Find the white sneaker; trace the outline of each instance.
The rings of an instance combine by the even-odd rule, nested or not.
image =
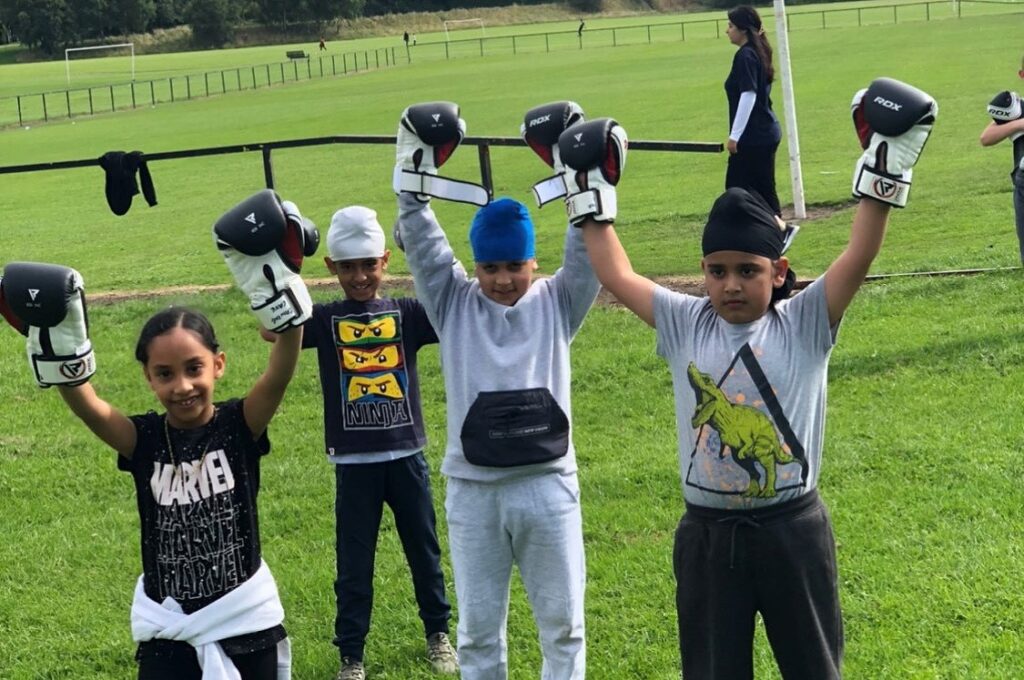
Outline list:
[[[454,674],[459,672],[459,667],[457,654],[450,641],[447,634],[443,632],[437,632],[427,637],[428,658],[435,673]]]
[[[348,657],[343,657],[341,667],[335,679],[336,680],[365,680],[365,670],[362,662]]]

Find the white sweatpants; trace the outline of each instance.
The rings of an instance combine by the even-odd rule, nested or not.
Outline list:
[[[490,484],[449,477],[447,482],[446,511],[458,609],[458,649],[462,680],[506,680],[508,672],[506,632],[512,564],[518,565],[539,633],[543,659],[540,680],[584,680],[585,674],[584,606],[585,564],[577,474],[547,474]]]

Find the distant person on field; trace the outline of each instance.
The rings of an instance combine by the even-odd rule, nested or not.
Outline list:
[[[582,33],[584,29],[585,23],[583,20],[581,20],[578,27],[578,36],[582,37]]]
[[[635,272],[610,219],[588,219],[581,224],[586,247],[601,285],[656,332],[656,353],[667,361],[672,377],[684,511],[675,531],[673,561],[683,680],[752,680],[756,618],[759,612],[781,676],[787,680],[839,680],[844,646],[835,543],[831,520],[817,490],[823,460],[829,361],[844,315],[881,248],[891,208],[906,205],[914,166],[932,129],[938,107],[928,94],[898,81],[880,78],[854,96],[853,115],[863,152],[855,167],[853,193],[859,200],[846,247],[823,274],[794,297],[789,297],[796,280],[785,253],[796,231],[781,221],[761,195],[740,187],[729,188],[711,205],[701,242],[706,298],[673,292]],[[609,163],[587,173],[587,184],[601,195],[600,205],[615,205],[615,188],[601,178]],[[622,400],[647,396],[641,391],[612,397]],[[567,161],[577,178],[588,169]],[[585,124],[573,130],[586,140]]]
[[[983,146],[992,146],[1006,139],[1012,140],[1013,164],[1010,176],[1013,189],[1013,200],[1016,231],[1018,239],[1020,259],[1024,265],[1024,112],[1020,95],[1013,91],[1001,91],[988,103],[988,112],[992,120],[981,133],[980,142]],[[1024,80],[1024,62],[1018,76]]]
[[[413,34],[412,37],[412,43],[414,47],[417,43],[417,38],[415,34]]]
[[[422,452],[427,442],[421,408],[416,354],[421,347],[439,341],[421,304],[414,298],[381,297],[379,293],[390,255],[375,210],[353,205],[335,212],[327,236],[326,268],[337,280],[344,298],[313,306],[312,318],[304,325],[303,348],[316,348],[323,399],[325,444],[328,461],[334,464],[336,537],[336,614],[333,640],[341,656],[337,680],[364,680],[364,649],[371,622],[374,564],[384,504],[388,505],[412,575],[413,587],[426,638],[427,655],[436,673],[458,673],[458,661],[448,637],[451,610],[445,591],[428,465]]]
[[[406,46],[408,47],[410,39],[410,36],[407,30],[403,34],[403,39]]]
[[[730,72],[725,82],[728,103],[730,131],[726,145],[729,155],[725,184],[725,188],[738,187],[756,191],[768,202],[775,214],[781,216],[781,209],[776,189],[775,170],[776,153],[781,140],[781,127],[772,109],[771,88],[774,77],[772,61],[772,49],[766,37],[760,16],[754,8],[745,5],[736,7],[728,12],[727,36],[731,43],[739,47],[734,56]]]
[[[226,359],[208,319],[198,311],[172,306],[157,312],[144,324],[133,352],[147,384],[164,411],[126,415],[98,395],[90,379],[95,370],[82,276],[71,268],[51,264],[13,263],[6,266],[0,289],[0,312],[26,336],[31,366],[40,387],[55,385],[67,406],[98,438],[117,453],[117,468],[133,477],[140,525],[142,575],[137,579],[131,609],[131,634],[137,642],[138,680],[198,680],[202,677],[279,680],[290,677],[290,645],[282,623],[284,615],[275,580],[262,557],[257,501],[261,463],[271,448],[266,429],[281,403],[298,361],[304,322],[313,306],[299,272],[304,254],[319,241],[313,226],[303,220],[296,207],[267,189],[237,205],[218,220],[214,228],[218,248],[263,326],[278,334],[265,365],[244,397],[215,401],[215,386],[226,370]],[[251,219],[261,228],[254,234]]]
[[[326,49],[325,38],[321,37],[319,41],[319,50],[321,51],[325,51]]]

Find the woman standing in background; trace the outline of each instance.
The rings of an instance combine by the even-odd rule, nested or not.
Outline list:
[[[738,46],[725,86],[728,101],[730,131],[727,146],[729,157],[725,185],[726,189],[736,187],[758,191],[777,215],[781,216],[781,209],[776,190],[775,175],[775,155],[781,139],[780,125],[772,109],[770,95],[774,74],[772,59],[772,49],[766,37],[760,16],[754,8],[743,4],[729,11],[727,33],[730,42]]]

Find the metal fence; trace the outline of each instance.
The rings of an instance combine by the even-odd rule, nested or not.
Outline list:
[[[381,48],[321,56],[179,76],[22,95],[0,98],[0,127],[112,112],[318,78],[341,76],[413,62],[534,53],[718,38],[724,35],[727,19],[716,18],[665,23],[515,35],[472,38],[453,41],[422,42],[413,46]],[[931,0],[917,3],[852,8],[844,7],[786,13],[788,30],[843,28],[918,21],[927,21],[1024,11],[1024,3],[987,0]],[[766,23],[772,24],[772,17],[765,16]]]
[[[266,188],[273,189],[275,185],[272,158],[272,152],[276,149],[285,149],[333,144],[384,144],[394,146],[398,140],[394,136],[354,135],[336,136],[272,141],[238,145],[198,148],[148,154],[144,156],[146,162],[217,155],[260,152],[262,161]],[[489,194],[493,198],[493,182],[489,150],[493,146],[527,146],[523,139],[516,137],[466,137],[461,144],[477,147],[480,166],[481,183]],[[714,142],[629,140],[630,152],[641,151],[695,152],[700,153],[722,153],[724,148],[722,143]],[[90,158],[0,167],[0,175],[99,166],[99,158]]]
[[[393,66],[400,57],[408,62],[408,57],[399,53],[404,51],[392,47],[307,58],[155,79],[133,81],[0,98],[0,125],[23,125],[27,123],[106,113],[266,87],[292,82],[345,75]]]

